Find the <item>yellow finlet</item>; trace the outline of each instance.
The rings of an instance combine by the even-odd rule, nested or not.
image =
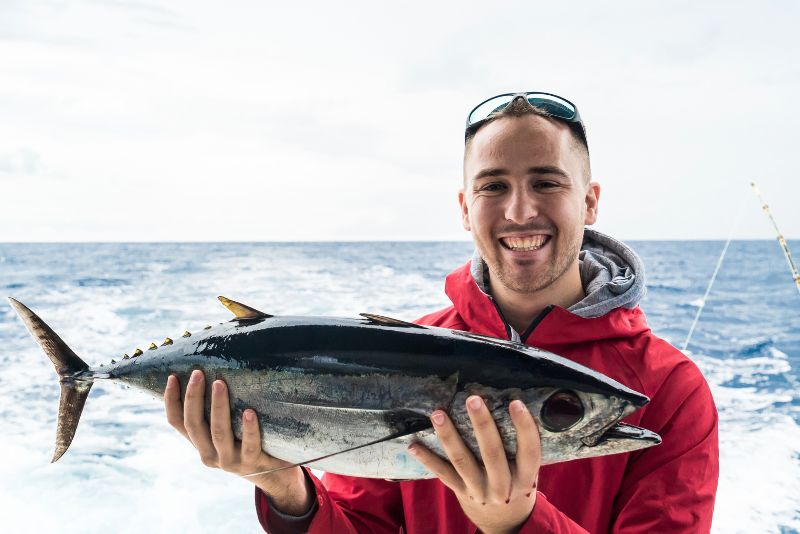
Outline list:
[[[149,345],[148,350],[156,350],[158,348],[156,344],[152,342],[151,341],[150,347]]]
[[[132,355],[132,357],[137,357],[143,354],[143,351],[140,349],[138,348],[137,347]]]
[[[187,330],[183,333],[182,337],[187,338],[187,337],[191,337],[191,333]]]
[[[173,340],[168,337],[166,337],[164,341],[160,346],[171,345],[173,344]]]
[[[218,298],[224,306],[228,308],[235,316],[236,319],[251,319],[268,318],[272,316],[243,304],[229,299],[223,296],[219,296]]]
[[[128,359],[130,358],[128,354],[124,354],[123,358],[122,358],[123,360]]]

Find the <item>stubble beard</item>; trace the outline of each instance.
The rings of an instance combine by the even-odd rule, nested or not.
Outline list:
[[[566,273],[577,259],[582,243],[582,234],[574,237],[567,245],[567,250],[562,253],[556,248],[554,252],[555,260],[547,265],[546,270],[538,276],[529,276],[521,277],[513,275],[508,265],[496,260],[490,262],[485,260],[489,269],[490,276],[494,278],[504,286],[510,290],[518,293],[531,294],[549,287]],[[555,241],[556,236],[552,236],[550,246],[557,247]]]

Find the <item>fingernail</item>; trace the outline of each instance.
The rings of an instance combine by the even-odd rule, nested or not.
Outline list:
[[[224,391],[224,386],[222,382],[218,380],[214,382],[212,386],[215,393],[223,393]]]
[[[439,426],[443,424],[444,422],[444,414],[441,412],[436,411],[432,414],[431,418],[434,424],[435,425]]]
[[[414,456],[417,456],[419,451],[417,449],[414,445],[412,445],[408,447],[408,453]]]
[[[515,400],[510,403],[510,410],[514,413],[522,413],[526,411],[526,407],[524,403],[519,400]]]
[[[169,375],[167,379],[167,383],[166,387],[168,388],[172,388],[173,387],[175,382],[175,378],[174,375]]]
[[[249,422],[252,422],[254,419],[254,412],[251,410],[245,410],[244,415],[244,419]]]
[[[483,403],[482,399],[478,396],[471,396],[467,401],[468,408],[471,410],[476,411],[480,409]]]
[[[202,377],[202,373],[200,370],[197,370],[193,371],[190,377],[190,382],[192,383],[196,383],[200,381]]]

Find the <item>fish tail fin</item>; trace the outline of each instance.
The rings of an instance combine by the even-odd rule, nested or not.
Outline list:
[[[61,392],[59,408],[56,441],[54,454],[51,462],[57,461],[66,451],[70,445],[75,433],[85,403],[93,383],[92,373],[83,373],[89,370],[89,366],[69,348],[63,340],[40,318],[22,303],[10,297],[10,303],[25,324],[31,334],[39,344],[52,362],[60,378]]]

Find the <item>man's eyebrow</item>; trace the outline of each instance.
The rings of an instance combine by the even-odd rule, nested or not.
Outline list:
[[[555,174],[567,179],[571,177],[562,169],[556,166],[535,166],[527,169],[527,174]],[[502,176],[510,174],[508,170],[503,168],[486,168],[477,173],[473,179],[475,181],[487,178]]]
[[[527,170],[527,174],[556,174],[565,178],[570,179],[569,174],[562,169],[556,166],[535,166],[537,167],[532,167]]]
[[[501,176],[509,174],[508,170],[501,168],[487,168],[489,169],[484,169],[477,173],[473,179],[475,181],[482,179]]]

